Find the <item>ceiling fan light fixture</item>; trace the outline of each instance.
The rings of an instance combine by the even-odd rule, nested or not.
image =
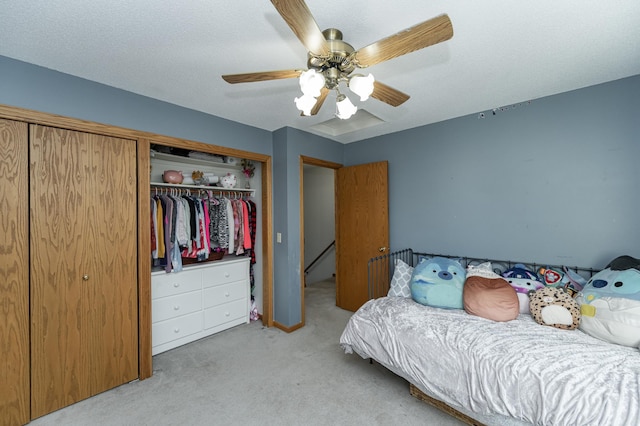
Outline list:
[[[354,93],[359,96],[361,101],[366,101],[373,92],[375,79],[372,74],[368,74],[368,76],[364,76],[359,74],[356,74],[349,78],[348,86],[350,90]]]
[[[319,72],[314,69],[309,69],[301,73],[299,80],[300,87],[304,95],[308,95],[315,98],[319,97],[321,93],[321,89],[325,86],[325,79],[323,75]]]
[[[453,35],[453,27],[447,14],[443,14],[419,23],[357,50],[344,41],[340,30],[333,28],[321,31],[304,0],[271,0],[277,11],[307,50],[307,70],[293,69],[274,71],[223,75],[222,78],[230,84],[267,81],[281,79],[298,78],[304,96],[294,100],[298,108],[305,115],[317,114],[330,91],[336,90],[338,94],[336,101],[336,115],[341,119],[348,119],[358,110],[346,96],[341,96],[338,86],[345,81],[353,93],[359,96],[361,102],[371,97],[392,106],[397,107],[409,99],[408,95],[375,80],[371,73],[366,77],[360,74],[350,75],[357,69],[364,69],[376,64],[449,40]]]
[[[311,116],[311,110],[315,105],[317,101],[316,98],[310,95],[305,94],[300,97],[296,97],[294,100],[297,108],[306,116]]]
[[[336,117],[343,119],[348,119],[356,113],[357,107],[353,105],[349,98],[344,95],[339,93],[336,101]]]

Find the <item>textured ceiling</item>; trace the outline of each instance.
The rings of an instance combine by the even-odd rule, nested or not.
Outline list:
[[[636,0],[595,1],[589,0],[540,0],[532,2],[501,0],[472,1],[376,0],[306,0],[320,29],[332,27],[342,30],[345,40],[357,49],[445,12],[453,22],[453,39],[368,68],[377,80],[412,96],[405,104],[395,108],[374,99],[361,103],[351,94],[352,101],[383,122],[357,130],[331,130],[319,124],[333,119],[335,96],[331,93],[317,117],[301,117],[292,100],[300,94],[296,79],[230,85],[220,75],[306,67],[306,50],[268,0],[194,0],[181,2],[96,0],[3,0],[0,10],[0,54],[270,131],[289,126],[347,143],[617,79],[640,74],[640,2]]]

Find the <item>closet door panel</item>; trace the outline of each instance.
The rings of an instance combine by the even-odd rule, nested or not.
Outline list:
[[[77,133],[39,126],[31,126],[30,137],[30,158],[31,284],[31,350],[32,418],[38,417],[87,397],[89,393],[88,381],[82,379],[88,376],[89,371],[86,357],[83,353],[83,334],[87,326],[84,314],[87,309],[87,291],[82,279],[83,248],[81,244],[85,227],[81,220],[88,203],[84,187],[86,178],[81,165],[89,162],[87,144],[79,138]]]
[[[33,125],[30,132],[31,166],[31,208],[32,352],[32,417],[37,417],[137,378],[137,275],[135,141]]]
[[[85,264],[89,294],[87,316],[90,320],[89,336],[91,395],[95,394],[135,379],[138,371],[138,333],[137,270],[137,199],[136,146],[134,141],[106,137],[98,135],[88,135],[91,149],[91,166],[87,173],[89,185],[88,192],[92,197],[92,206],[84,223],[86,228],[84,242]]]
[[[0,236],[0,285],[0,384],[0,425],[11,425],[28,423],[29,418],[29,330],[28,203],[28,124],[9,120],[0,120],[0,198]]]

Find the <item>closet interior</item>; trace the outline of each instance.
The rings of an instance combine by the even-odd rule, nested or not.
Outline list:
[[[257,259],[258,230],[259,202],[259,182],[252,182],[256,177],[256,165],[251,161],[195,151],[152,145],[150,175],[151,241],[152,275],[151,279],[153,355],[243,323],[258,319],[260,297],[256,297],[256,282],[261,283]]]

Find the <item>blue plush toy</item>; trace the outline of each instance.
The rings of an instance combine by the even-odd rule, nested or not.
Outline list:
[[[411,294],[414,301],[424,305],[442,308],[453,309],[463,309],[463,287],[466,275],[465,270],[458,261],[441,257],[424,258],[414,269],[411,281]]]
[[[599,272],[590,279],[584,287],[582,293],[588,303],[600,297],[620,297],[640,301],[640,259],[636,259],[630,256],[620,256],[609,263],[606,268]]]
[[[603,340],[622,345],[636,347],[640,345],[640,260],[629,256],[620,256],[609,263],[606,268],[594,275],[586,284],[576,298],[581,307],[582,320],[579,328],[586,333]]]

